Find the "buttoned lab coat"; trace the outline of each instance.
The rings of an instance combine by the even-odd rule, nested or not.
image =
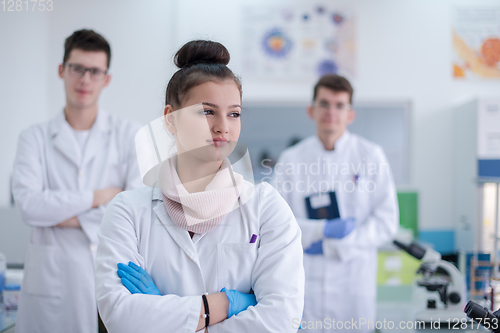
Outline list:
[[[302,242],[305,250],[314,242],[323,239],[323,255],[304,254],[304,262],[306,282],[304,321],[323,321],[327,318],[345,322],[360,321],[360,317],[375,322],[377,255],[377,247],[390,240],[396,235],[399,225],[399,213],[394,182],[386,157],[381,147],[361,137],[346,131],[335,144],[335,150],[327,151],[317,136],[310,137],[284,151],[278,161],[272,181],[291,208],[301,228],[303,235]],[[343,239],[323,238],[325,220],[309,220],[304,198],[324,192],[335,191],[341,218],[354,217],[356,221],[355,229]],[[366,332],[374,331],[358,325],[358,329],[349,327],[349,332]],[[322,332],[322,330],[308,329],[312,332]],[[327,322],[326,328],[324,332],[329,331]]]
[[[97,312],[94,282],[94,261],[95,249],[98,241],[97,232],[101,222],[105,207],[92,208],[94,190],[115,187],[131,189],[142,185],[135,152],[134,137],[140,126],[126,120],[99,110],[95,121],[90,131],[82,158],[74,134],[62,111],[50,122],[31,126],[20,134],[13,174],[13,192],[16,204],[25,223],[32,226],[25,264],[25,270],[15,332],[21,333],[50,332],[97,333]],[[82,228],[60,228],[55,225],[76,215]]]
[[[241,207],[234,210],[214,229],[204,234],[195,234],[191,240],[188,231],[177,226],[170,218],[165,207],[160,188],[143,188],[118,194],[108,207],[99,234],[100,239],[96,259],[96,294],[100,314],[109,332],[146,332],[150,333],[179,332],[194,333],[198,323],[202,301],[201,294],[219,292],[223,287],[249,293],[252,288],[258,304],[220,323],[209,326],[208,332],[296,332],[303,309],[304,286],[303,253],[301,243],[301,232],[289,207],[276,190],[268,184],[256,185],[254,195]],[[163,296],[131,294],[122,284],[117,274],[117,264],[132,261],[148,271]],[[246,182],[243,193],[247,193],[253,186]],[[255,243],[250,243],[253,234],[258,236]]]

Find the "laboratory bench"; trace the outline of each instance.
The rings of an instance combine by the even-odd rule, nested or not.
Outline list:
[[[483,327],[474,322],[471,326],[470,321],[467,329],[457,328],[453,329],[453,322],[449,324],[445,321],[441,320],[441,326],[439,329],[429,327],[417,329],[413,328],[400,329],[399,324],[407,325],[410,321],[415,323],[415,314],[422,309],[417,308],[412,302],[412,286],[381,286],[379,285],[377,289],[377,313],[376,320],[382,322],[384,320],[394,322],[394,328],[379,329],[377,332],[382,333],[427,333],[439,331],[442,332],[459,332],[463,333],[478,332],[490,332]]]

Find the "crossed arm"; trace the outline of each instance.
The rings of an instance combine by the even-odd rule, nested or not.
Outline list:
[[[122,188],[111,187],[113,188],[108,188],[100,190],[94,190],[93,195],[92,209],[96,208],[107,203],[113,199],[116,195],[122,191]],[[74,216],[56,225],[56,227],[67,228],[82,228],[77,216]]]

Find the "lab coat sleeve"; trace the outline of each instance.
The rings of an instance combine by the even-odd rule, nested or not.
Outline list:
[[[260,241],[257,258],[252,273],[252,287],[258,304],[222,322],[209,327],[210,332],[221,333],[238,332],[247,333],[260,332],[297,332],[302,317],[304,301],[304,284],[303,253],[300,241],[301,232],[289,207],[277,192],[268,183],[263,183],[260,189],[259,199],[260,211]]]
[[[14,199],[24,221],[29,225],[39,227],[51,227],[88,210],[92,207],[93,199],[93,190],[74,191],[62,190],[55,190],[44,188],[44,176],[45,172],[42,159],[43,143],[43,135],[37,135],[35,128],[29,128],[20,134],[14,165],[12,180],[12,188]]]
[[[117,275],[117,264],[132,261],[143,267],[145,259],[138,253],[138,240],[136,234],[136,226],[140,219],[151,213],[151,210],[143,212],[144,216],[135,213],[133,201],[129,196],[133,191],[119,193],[111,202],[106,210],[101,226],[98,233],[99,241],[96,257],[96,271],[95,275],[96,285],[96,297],[100,315],[109,332],[146,332],[150,333],[179,332],[194,333],[198,323],[202,301],[201,296],[187,296],[167,295],[161,296],[141,294],[131,294],[122,284],[120,279]]]
[[[310,247],[312,243],[316,242],[322,239],[324,234],[325,220],[321,220],[302,218],[297,218],[298,224],[302,232],[301,242],[304,249],[306,249]],[[289,162],[286,156],[282,155],[275,166],[283,166],[280,168],[276,167],[274,171],[272,181],[271,183],[289,205],[292,205],[290,192],[285,185],[288,182],[293,182],[293,178],[286,174],[285,167]]]
[[[302,243],[303,249],[308,249],[313,243],[317,242],[323,238],[324,234],[324,229],[326,222],[325,220],[305,219],[301,218],[297,218],[298,225],[299,225],[302,231]]]
[[[378,166],[383,166],[375,176],[374,181],[376,185],[375,189],[372,193],[369,204],[371,212],[365,221],[356,221],[356,227],[350,234],[341,239],[324,238],[323,243],[323,252],[326,257],[335,256],[339,256],[342,261],[347,260],[357,255],[362,251],[375,249],[393,238],[396,234],[399,227],[399,213],[397,195],[392,174],[390,170],[388,162],[382,150],[379,147],[372,156],[372,161],[376,162]]]
[[[94,208],[83,213],[77,216],[77,218],[83,231],[91,243],[97,244],[98,240],[97,232],[101,223],[106,207],[104,206],[100,206],[95,208]]]

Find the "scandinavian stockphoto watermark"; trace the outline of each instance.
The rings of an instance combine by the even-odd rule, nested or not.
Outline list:
[[[390,175],[390,167],[388,163],[380,163],[366,162],[363,158],[363,162],[359,163],[349,163],[345,162],[337,163],[330,163],[324,158],[318,158],[317,161],[310,163],[298,162],[300,163],[277,163],[274,167],[274,172],[278,175],[296,175],[294,176],[310,175],[317,176],[322,175],[326,176],[347,175],[361,175],[366,176],[386,174],[386,175]],[[267,159],[263,159],[261,162],[261,166],[267,171],[262,173],[265,175],[272,175],[273,168],[268,164],[273,160]]]
[[[499,325],[498,320],[494,321],[485,321],[480,324],[471,319],[461,318],[456,318],[444,320],[439,319],[428,322],[422,321],[403,321],[397,322],[386,320],[386,319],[374,321],[364,318],[360,318],[357,320],[352,319],[349,321],[338,321],[332,318],[326,318],[322,320],[310,321],[301,320],[295,317],[292,321],[292,328],[304,330],[313,329],[334,330],[343,332],[351,330],[361,330],[365,329],[374,330],[401,330],[412,329],[416,330],[421,329],[447,329],[451,330],[470,329],[479,329],[480,325],[488,329],[498,329]]]
[[[318,180],[307,175],[304,179],[292,181],[290,180],[281,181],[277,179],[273,179],[272,177],[265,177],[261,179],[269,183],[282,192],[287,193],[295,192],[300,193],[326,193],[334,189],[340,193],[342,192],[351,193],[355,191],[362,193],[366,192],[370,193],[375,192],[377,185],[373,180],[353,180],[341,181],[332,176],[330,180]]]
[[[314,163],[277,163],[274,167],[274,175],[273,168],[268,164],[271,160],[267,159],[261,160],[261,172],[262,180],[269,183],[282,192],[287,193],[293,192],[306,193],[325,193],[334,189],[338,192],[344,192],[351,193],[355,191],[362,193],[366,192],[371,193],[376,191],[377,186],[376,179],[381,175],[380,179],[387,179],[390,174],[390,166],[386,163],[380,163],[380,164],[363,161],[362,163],[333,163],[327,162],[325,158],[322,159],[318,158]]]

